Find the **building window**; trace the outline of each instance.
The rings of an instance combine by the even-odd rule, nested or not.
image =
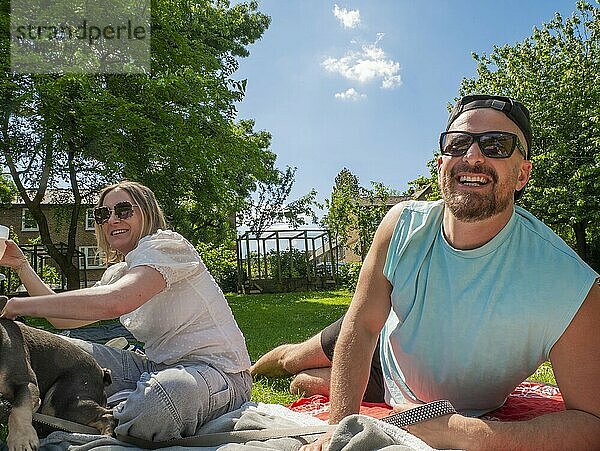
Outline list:
[[[87,209],[86,211],[85,224],[85,230],[95,230],[95,221],[93,213],[93,209]]]
[[[27,208],[22,209],[22,224],[21,231],[26,232],[39,232],[39,227],[37,223]]]
[[[100,269],[106,267],[105,262],[105,256],[104,252],[100,250],[97,246],[79,246],[79,251],[85,255],[80,256],[80,268],[86,267],[88,269]]]

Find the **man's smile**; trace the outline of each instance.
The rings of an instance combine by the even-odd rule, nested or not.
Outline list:
[[[456,177],[459,184],[467,186],[477,187],[486,185],[491,182],[490,178],[482,175],[460,175]]]

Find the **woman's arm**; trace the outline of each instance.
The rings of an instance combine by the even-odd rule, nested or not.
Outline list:
[[[23,316],[46,317],[56,328],[65,328],[78,327],[96,321],[104,319],[112,319],[135,310],[161,291],[165,289],[166,283],[162,275],[155,269],[147,266],[141,266],[134,268],[116,282],[108,285],[87,288],[49,295],[35,296],[28,298],[13,298],[8,301],[1,316],[13,319],[17,316]]]

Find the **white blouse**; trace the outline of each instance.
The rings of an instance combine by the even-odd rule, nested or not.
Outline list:
[[[145,343],[145,354],[154,362],[167,364],[188,363],[203,361],[229,373],[239,372],[249,368],[250,362],[243,335],[239,329],[223,293],[209,272],[191,243],[179,234],[168,230],[158,230],[155,234],[142,238],[135,249],[127,254],[124,261],[108,268],[97,285],[112,284],[134,267],[149,266],[160,272],[166,281],[166,288],[135,310],[120,317],[121,323],[140,341]]]

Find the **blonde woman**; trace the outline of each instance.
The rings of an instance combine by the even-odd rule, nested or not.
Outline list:
[[[2,313],[4,317],[28,316],[45,317],[57,328],[76,328],[99,320],[117,318],[140,341],[145,343],[145,355],[76,340],[78,344],[95,357],[99,364],[112,370],[113,383],[108,389],[109,395],[128,388],[132,393],[113,410],[118,424],[115,432],[145,439],[158,441],[194,435],[196,429],[207,421],[237,408],[251,397],[250,363],[243,336],[222,293],[192,245],[178,233],[166,229],[163,213],[150,189],[136,182],[124,181],[103,189],[94,213],[98,246],[106,252],[109,267],[94,287],[56,294],[37,276],[16,244],[9,242],[0,263],[16,270],[31,297],[10,299]]]

